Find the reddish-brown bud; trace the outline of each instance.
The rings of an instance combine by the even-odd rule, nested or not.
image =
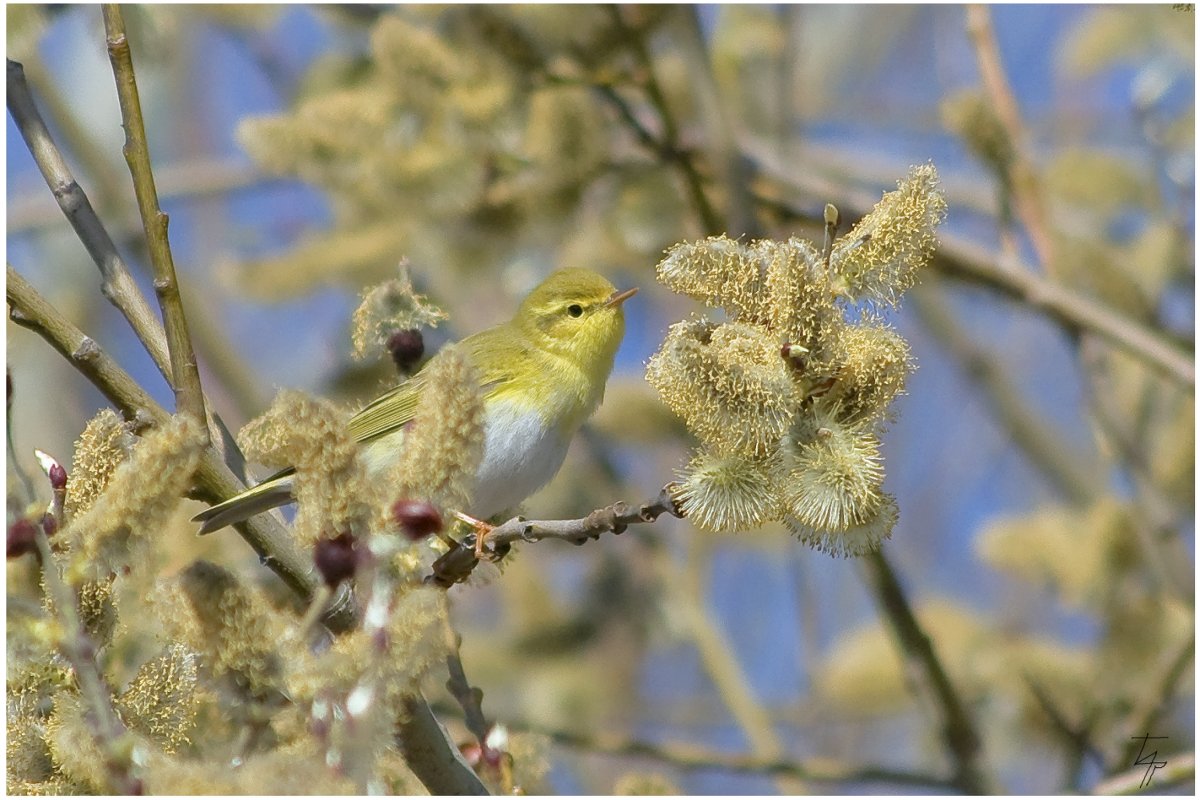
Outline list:
[[[47,510],[42,519],[42,527],[47,537],[53,537],[58,529],[58,520],[56,516],[48,511]]]
[[[35,551],[36,547],[36,525],[32,520],[21,518],[10,524],[8,528],[7,539],[7,558],[11,559]]]
[[[406,373],[410,372],[424,354],[424,344],[421,332],[416,329],[396,330],[389,336],[386,345],[398,369]]]
[[[58,463],[54,463],[49,467],[48,474],[52,488],[56,491],[65,490],[67,485],[67,473],[64,467]]]
[[[425,501],[403,499],[395,502],[392,507],[392,517],[403,532],[413,541],[418,541],[441,530],[443,526],[443,520],[437,508]]]
[[[314,562],[325,583],[332,588],[354,575],[361,559],[355,538],[350,533],[343,533],[333,538],[325,538],[318,540],[314,546]]]

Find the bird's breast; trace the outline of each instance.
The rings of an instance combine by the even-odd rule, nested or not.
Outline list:
[[[483,456],[477,472],[470,510],[475,517],[486,518],[516,506],[547,483],[557,472],[563,463],[569,442],[569,434],[556,430],[539,410],[500,399],[488,403],[485,415],[485,442]]]

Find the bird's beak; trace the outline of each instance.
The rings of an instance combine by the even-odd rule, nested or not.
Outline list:
[[[630,298],[638,292],[638,288],[634,287],[623,291],[614,292],[604,303],[604,307],[613,307],[618,306],[626,300]]]

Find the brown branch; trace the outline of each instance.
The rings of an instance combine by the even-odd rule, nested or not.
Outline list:
[[[985,91],[1012,146],[1014,157],[1009,168],[1008,184],[1011,188],[1017,212],[1028,233],[1040,260],[1047,273],[1053,276],[1057,274],[1054,241],[1047,224],[1048,216],[1040,192],[1033,163],[1028,152],[1028,138],[1017,103],[1000,58],[989,9],[985,5],[972,4],[966,8],[967,31],[973,44]]]
[[[1011,269],[1000,266],[986,249],[953,234],[941,233],[931,266],[946,276],[987,288],[1045,314],[1072,334],[1090,331],[1157,370],[1161,374],[1193,392],[1195,385],[1194,355],[1176,346],[1161,332],[1146,327],[1112,308],[1035,274],[1030,268],[1017,265]],[[878,198],[786,164],[766,147],[744,136],[741,148],[762,173],[793,191],[836,204],[844,221],[854,220],[865,216]],[[807,213],[794,203],[776,199],[768,202],[794,219],[810,219],[817,224],[824,224],[819,216]]]
[[[169,218],[161,211],[156,190],[130,48],[120,5],[104,4],[102,8],[108,52],[115,78],[126,138],[123,150],[132,178],[154,272],[154,286],[161,310],[165,328],[177,411],[191,416],[202,423],[207,438],[208,429],[205,406],[196,359],[188,329],[168,237]]]
[[[519,515],[485,533],[484,550],[493,558],[502,558],[515,542],[536,542],[545,539],[558,539],[578,545],[597,539],[604,533],[622,534],[630,524],[654,522],[662,513],[682,517],[673,496],[676,484],[666,484],[657,497],[635,508],[623,501],[595,510],[585,517],[571,520],[527,520]],[[431,575],[425,581],[446,587],[466,580],[477,565],[474,534],[465,537],[454,547],[433,563]]]
[[[933,643],[916,618],[894,571],[881,550],[862,557],[862,570],[884,615],[900,645],[908,673],[933,701],[939,713],[943,743],[954,765],[954,783],[961,791],[968,794],[987,794],[992,793],[982,765],[982,741],[963,701],[938,656]]]
[[[171,382],[171,369],[166,337],[157,317],[138,289],[129,271],[83,190],[73,176],[38,111],[28,87],[21,64],[7,60],[7,104],[9,111],[55,199],[101,273],[103,294],[126,318],[166,380]]]

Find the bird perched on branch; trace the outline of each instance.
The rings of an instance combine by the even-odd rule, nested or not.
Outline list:
[[[619,291],[601,275],[585,269],[562,269],[551,274],[524,299],[513,319],[465,338],[458,346],[479,374],[483,396],[484,450],[469,495],[469,513],[480,520],[513,508],[548,482],[560,469],[572,437],[599,404],[624,331],[623,303],[637,292],[637,288]],[[422,395],[430,389],[425,369],[361,409],[349,422],[350,433],[361,446],[368,473],[374,478],[386,476],[403,452],[406,426],[412,421]],[[202,523],[201,535],[293,501],[294,470],[288,467],[237,496],[209,508],[193,519]],[[478,524],[477,550],[486,527]]]

